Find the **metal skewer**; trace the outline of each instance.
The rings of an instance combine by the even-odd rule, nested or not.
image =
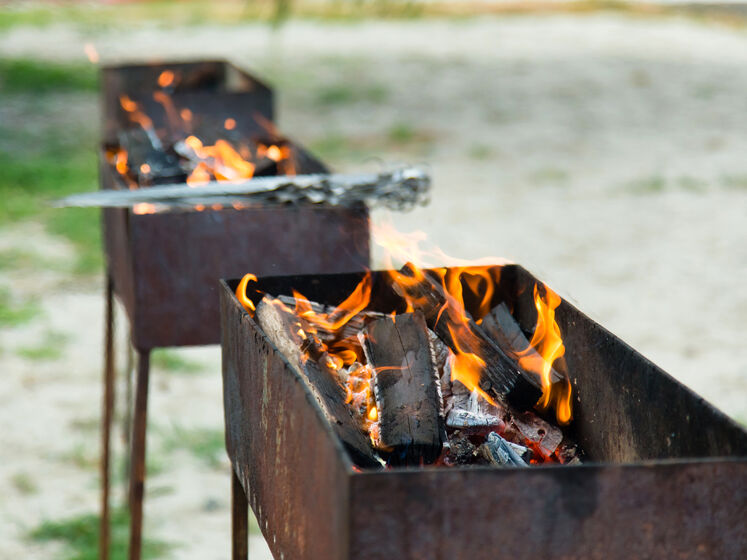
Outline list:
[[[175,208],[204,203],[229,205],[235,202],[250,204],[270,204],[305,203],[349,206],[364,202],[370,205],[382,205],[394,210],[405,210],[428,201],[427,194],[430,187],[430,177],[423,169],[415,167],[402,167],[391,171],[374,174],[320,174],[253,178],[239,183],[229,183],[212,181],[199,186],[189,186],[182,183],[156,186],[131,190],[103,190],[72,195],[56,201],[52,204],[57,207],[129,207],[142,203],[149,203],[164,208]]]

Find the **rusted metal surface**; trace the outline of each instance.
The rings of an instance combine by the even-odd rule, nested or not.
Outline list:
[[[136,384],[136,392],[133,425],[130,473],[130,494],[129,498],[130,524],[129,560],[140,560],[141,556],[143,516],[143,500],[145,489],[146,467],[146,441],[147,419],[150,351],[138,351],[138,368]]]
[[[298,375],[237,304],[232,295],[224,290],[222,296],[222,316],[224,396],[226,419],[226,443],[235,473],[248,493],[249,502],[268,543],[277,558],[341,560],[348,557],[348,478],[352,466],[314,399]]]
[[[101,510],[99,530],[99,559],[104,560],[109,559],[110,529],[110,498],[109,494],[111,467],[111,427],[113,419],[115,395],[114,338],[115,323],[114,318],[114,303],[113,282],[111,277],[107,275],[105,299],[105,334],[104,357],[104,369],[103,380],[104,388],[102,408],[101,451],[100,473],[101,479]]]
[[[741,558],[747,554],[747,535],[743,527],[743,513],[747,503],[747,431],[565,301],[556,314],[563,333],[574,392],[575,418],[571,430],[587,453],[587,464],[516,469],[460,468],[395,469],[376,472],[356,472],[301,381],[233,296],[237,281],[222,282],[222,341],[227,450],[275,558],[449,559],[538,558],[570,559],[663,558]],[[292,286],[319,303],[337,304],[362,277],[356,274],[260,278],[258,288],[272,294],[289,293]],[[536,279],[520,266],[504,266],[493,304],[505,301],[526,332],[534,326],[532,287]],[[372,307],[385,313],[398,307],[384,275],[374,273]]]
[[[189,211],[139,215],[124,209],[105,209],[102,214],[107,265],[113,277],[115,292],[122,302],[130,320],[134,345],[141,350],[158,347],[215,344],[220,342],[217,279],[251,272],[261,275],[363,270],[369,264],[368,213],[365,207],[350,209],[327,206],[274,207]],[[117,131],[133,125],[119,107],[119,96],[126,95],[147,105],[161,71],[170,70],[185,77],[174,88],[171,96],[178,107],[192,107],[196,120],[201,113],[221,122],[224,116],[234,117],[242,134],[250,136],[259,129],[256,115],[269,122],[272,118],[272,92],[258,80],[224,62],[209,62],[107,67],[102,72],[104,142],[115,140]],[[327,172],[325,165],[296,145],[299,155],[297,173]],[[115,188],[119,177],[101,154],[100,185],[104,189]],[[151,115],[156,128],[162,108]]]

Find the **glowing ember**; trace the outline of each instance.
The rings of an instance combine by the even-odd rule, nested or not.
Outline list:
[[[156,208],[153,204],[147,203],[138,203],[133,206],[133,213],[140,215],[149,214],[153,214],[156,212]]]
[[[160,87],[165,88],[173,84],[175,79],[175,75],[173,71],[165,70],[159,76],[157,82]]]

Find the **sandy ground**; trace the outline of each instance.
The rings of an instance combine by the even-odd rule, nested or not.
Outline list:
[[[227,56],[243,66],[258,68],[279,84],[280,126],[307,144],[338,138],[386,161],[428,162],[435,180],[431,206],[392,218],[401,230],[422,229],[449,254],[467,258],[495,255],[521,262],[575,304],[697,392],[743,423],[747,420],[747,348],[742,339],[747,308],[747,96],[747,33],[683,20],[599,15],[332,25],[293,22],[274,35],[261,27],[196,27],[185,30],[138,29],[89,35],[71,28],[17,29],[0,36],[2,54],[79,60],[84,42],[93,40],[105,61],[154,57]],[[95,510],[103,302],[99,283],[81,285],[68,282],[63,273],[48,271],[32,283],[29,273],[1,271],[0,282],[30,296],[42,296],[44,315],[27,326],[0,333],[0,423],[5,427],[0,436],[0,558],[48,558],[55,547],[32,545],[23,539],[24,532],[44,519]],[[165,455],[166,467],[148,481],[147,533],[178,543],[174,558],[226,558],[229,550],[229,467],[208,468],[184,451]],[[158,449],[159,433],[171,425],[220,428],[222,424],[218,349],[184,350],[185,357],[203,364],[203,374],[154,373],[150,449]],[[70,336],[61,360],[41,364],[21,358],[14,350],[32,343],[49,326]],[[32,225],[0,236],[3,246],[24,246],[63,255],[71,250]],[[324,85],[355,85],[356,96],[334,106],[317,102]],[[344,170],[376,166],[362,156],[331,162]],[[28,473],[38,487],[34,493],[20,490],[17,474]],[[269,557],[259,536],[252,543],[253,558]],[[403,140],[388,132],[404,123],[412,129]],[[365,92],[384,90],[384,99],[374,103]],[[90,459],[87,464],[70,460],[71,450]]]

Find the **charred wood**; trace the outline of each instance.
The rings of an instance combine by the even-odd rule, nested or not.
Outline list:
[[[520,353],[531,359],[542,360],[541,356],[530,344],[517,321],[513,317],[505,303],[501,304],[492,309],[490,313],[483,318],[480,326],[491,339],[510,357],[517,359]],[[564,378],[558,371],[552,368],[550,373],[552,384],[562,382]]]
[[[313,325],[316,331],[318,336],[322,341],[326,342],[356,337],[359,332],[365,327],[366,323],[376,319],[386,317],[386,315],[378,312],[365,310],[358,313],[352,317],[337,331],[331,331],[326,329],[319,325]],[[329,316],[335,311],[335,307],[308,300],[303,300],[304,304],[308,304],[312,312],[316,314]],[[276,298],[291,309],[295,309],[299,301],[294,296],[281,295]]]
[[[451,350],[475,354],[485,362],[484,378],[481,384],[483,389],[500,399],[506,399],[519,409],[528,409],[534,406],[542,395],[542,389],[536,376],[522,370],[471,318],[466,318],[466,329],[453,328],[464,319],[450,317],[448,311],[442,311],[448,300],[443,286],[425,273],[422,282],[410,283],[406,286],[397,283],[394,288],[403,296],[417,303],[417,309],[423,313],[429,326]],[[415,268],[408,264],[400,272],[405,275],[415,277]]]
[[[326,418],[350,454],[354,462],[361,467],[381,467],[380,460],[372,448],[368,439],[361,430],[350,409],[346,404],[346,392],[339,380],[338,372],[328,364],[320,363],[306,355],[302,349],[304,338],[298,333],[303,326],[298,318],[282,305],[265,296],[257,307],[255,318],[266,335],[306,382]]]
[[[389,464],[406,465],[416,465],[435,462],[441,452],[443,427],[440,415],[441,407],[437,378],[430,350],[428,333],[423,315],[417,312],[379,319],[368,324],[359,337],[368,363],[373,369],[373,384],[379,422],[379,441],[382,446],[393,449]]]

